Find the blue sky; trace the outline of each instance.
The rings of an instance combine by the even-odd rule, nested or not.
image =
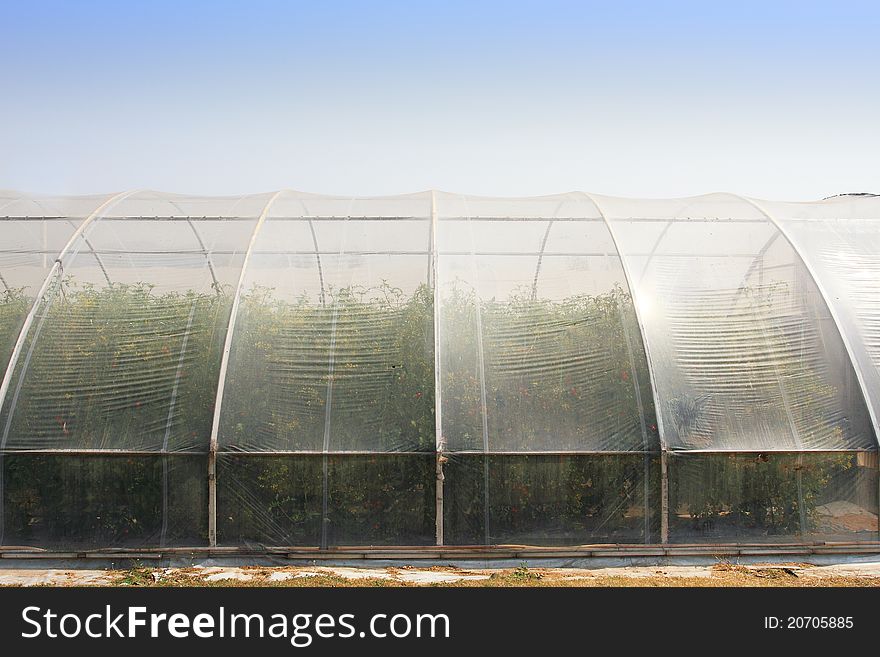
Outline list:
[[[489,2],[317,2],[167,2],[53,2],[0,0],[0,188],[56,193],[81,193],[136,188],[212,194],[254,192],[286,187],[328,194],[386,194],[434,188],[478,194],[533,195],[578,189],[627,196],[675,196],[722,190],[775,199],[811,199],[847,191],[880,191],[880,3],[876,2]]]

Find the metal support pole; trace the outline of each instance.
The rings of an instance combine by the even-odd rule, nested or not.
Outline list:
[[[660,454],[661,470],[661,498],[660,539],[663,544],[668,543],[669,527],[668,483],[668,461],[667,463],[668,454],[667,450],[663,449]]]
[[[440,546],[444,545],[444,483],[445,479],[443,466],[447,459],[444,455],[445,445],[442,430],[442,422],[440,354],[440,324],[439,320],[440,304],[438,274],[438,243],[437,239],[438,225],[438,217],[436,192],[431,190],[430,255],[429,282],[432,292],[433,337],[434,357],[434,400],[435,422],[435,472],[436,476],[435,487],[435,537],[436,545]]]
[[[803,475],[802,471],[804,466],[804,454],[799,452],[796,459],[796,477],[798,501],[798,507],[801,536],[805,539],[809,531],[809,527],[803,490]]]
[[[593,203],[607,228],[622,267],[624,275],[631,298],[644,349],[651,387],[652,397],[654,402],[660,448],[661,474],[661,482],[660,509],[661,513],[660,526],[660,537],[661,543],[668,543],[668,523],[669,519],[668,496],[668,472],[667,445],[660,402],[658,396],[650,345],[646,335],[644,320],[641,314],[637,300],[638,292],[630,270],[628,261],[622,254],[619,241],[611,221],[609,221],[606,214],[596,199],[591,194],[585,194]]]
[[[435,522],[436,544],[440,546],[444,545],[444,484],[445,478],[443,466],[447,459],[442,453],[442,451],[436,451],[436,472],[435,495]]]
[[[259,232],[267,217],[272,205],[284,190],[275,193],[267,202],[255,225],[244,258],[234,296],[230,314],[218,378],[218,382],[209,448],[207,477],[208,481],[208,545],[214,548],[217,544],[217,507],[216,470],[219,428],[225,384],[234,332],[247,269]]]
[[[216,528],[217,506],[216,477],[216,464],[217,454],[216,449],[211,449],[208,456],[208,469],[207,480],[209,493],[208,498],[208,541],[210,547],[216,547],[217,543],[217,532]]]

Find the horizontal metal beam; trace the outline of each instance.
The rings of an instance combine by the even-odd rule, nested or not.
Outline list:
[[[436,451],[399,451],[339,450],[261,451],[217,450],[217,456],[251,457],[274,457],[365,456],[374,457],[417,456],[434,457]],[[0,450],[0,454],[11,455],[65,455],[183,457],[208,456],[209,451],[180,451],[103,449],[18,449],[8,447]],[[442,454],[448,457],[465,456],[608,456],[623,455],[642,456],[646,455],[659,456],[660,450],[525,450],[521,451],[505,450],[490,451],[474,450],[451,450],[445,449]],[[725,455],[729,456],[767,454],[781,455],[842,454],[877,453],[878,449],[870,448],[846,449],[766,449],[730,450],[712,449],[678,450],[671,448],[668,452],[673,457],[685,457],[691,455]]]
[[[762,449],[752,448],[741,450],[740,449],[734,450],[714,448],[710,449],[687,449],[671,447],[668,450],[669,454],[677,457],[691,455],[716,454],[723,455],[768,454],[777,454],[808,455],[812,453],[877,453],[878,449],[873,447],[869,448],[820,448],[798,449],[793,448],[777,449],[772,448]]]
[[[268,217],[267,222],[336,222],[369,221],[414,222],[430,223],[430,218],[426,216],[355,216],[316,215],[314,216],[282,216]],[[164,215],[111,215],[104,218],[105,222],[120,221],[172,221],[215,222],[256,221],[258,217],[248,216],[224,216]],[[477,222],[533,222],[538,223],[551,222],[601,223],[602,219],[590,217],[569,217],[565,218],[510,216],[477,216],[473,217],[459,216],[448,216],[439,218],[440,222],[462,221]],[[662,218],[640,217],[642,218],[619,218],[618,221],[654,223],[767,223],[763,220],[731,218],[700,217]],[[0,222],[35,221],[65,221],[74,220],[81,217],[61,216],[26,215],[14,216],[0,216]]]
[[[293,250],[274,249],[253,251],[255,256],[267,255],[286,256],[327,256],[382,255],[427,256],[432,255],[429,250],[384,249],[380,250],[347,250],[343,253],[338,251]],[[514,256],[533,257],[610,257],[616,258],[616,253],[607,251],[586,251],[546,252],[542,254],[537,251],[463,251],[447,250],[438,252],[438,256],[449,256],[510,257]],[[219,255],[240,256],[242,252],[238,250],[210,250],[206,252],[199,250],[153,250],[135,249],[127,250],[95,249],[88,252],[97,255],[208,255],[215,256]],[[761,254],[749,253],[714,253],[703,251],[699,252],[675,252],[654,254],[633,252],[627,253],[627,257],[646,257],[653,255],[662,258],[732,258],[752,259]],[[48,251],[32,249],[0,249],[0,254],[27,255],[55,255],[56,251]],[[778,265],[765,266],[765,269],[791,267],[792,263],[783,263]],[[166,262],[160,266],[169,266]]]
[[[82,550],[57,550],[16,546],[0,547],[0,559],[145,559],[156,560],[165,558],[199,556],[208,558],[275,557],[294,561],[337,560],[446,560],[483,559],[494,560],[598,558],[681,557],[794,556],[864,554],[880,554],[880,542],[840,542],[731,543],[683,544],[597,544],[551,547],[519,545],[403,546],[343,546],[324,549],[317,547],[289,546],[257,548],[251,547],[213,547],[201,546],[166,548],[113,548]]]

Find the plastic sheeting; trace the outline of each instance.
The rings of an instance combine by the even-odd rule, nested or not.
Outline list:
[[[625,275],[611,235],[593,203],[580,194],[534,199],[473,199],[443,196],[438,204],[439,353],[442,436],[448,452],[588,452],[657,451],[658,443],[645,356]]]
[[[232,286],[238,277],[246,242],[266,198],[196,199],[148,193],[135,193],[104,199],[76,224],[70,217],[36,220],[33,227],[52,222],[81,228],[56,239],[58,246],[47,274],[45,294],[38,301],[18,359],[9,367],[0,419],[3,516],[0,533],[5,544],[27,543],[32,532],[49,543],[87,546],[192,544],[204,541],[199,532],[178,532],[170,520],[176,500],[191,497],[191,476],[185,477],[182,490],[177,472],[195,462],[159,456],[181,452],[208,453],[213,397],[217,385],[220,353],[228,319]],[[45,475],[29,481],[16,474],[40,466],[45,463]],[[22,514],[22,496],[36,505],[31,519]],[[188,521],[193,529],[205,523],[202,510]],[[89,521],[67,524],[81,512],[95,515]],[[113,460],[97,454],[126,454],[131,457]],[[57,508],[52,508],[53,491],[65,492],[66,498],[54,497]],[[74,452],[83,458],[60,456],[58,452]],[[5,452],[28,452],[34,455],[8,456]],[[186,528],[185,515],[176,520]],[[122,515],[119,524],[108,518]]]
[[[878,540],[877,407],[879,397],[877,200],[848,198],[812,204],[777,204],[720,194],[665,201],[636,201],[574,193],[527,199],[478,198],[433,192],[394,197],[340,198],[287,191],[234,198],[187,197],[148,192],[66,199],[41,199],[0,192],[0,372],[5,373],[0,405],[0,545],[69,548],[206,546],[281,546],[531,544],[851,541]]]
[[[434,456],[435,443],[433,346],[432,231],[430,196],[422,195],[371,200],[327,199],[287,191],[272,201],[254,240],[239,290],[240,302],[232,334],[218,427],[218,543],[223,544],[294,544],[318,546],[433,542]],[[380,454],[369,459],[352,453]]]
[[[876,426],[880,412],[880,197],[841,196],[816,203],[780,203],[762,202],[762,206],[775,219],[797,247],[814,274],[818,284],[824,288],[830,307],[834,311],[858,372],[861,376]]]
[[[485,199],[440,195],[437,202],[438,278],[438,347],[441,441],[449,460],[445,467],[444,540],[451,544],[529,543],[542,545],[614,542],[650,542],[658,537],[653,504],[659,500],[658,468],[650,456],[660,450],[645,354],[625,273],[611,234],[592,200],[575,193],[534,199]]]
[[[597,198],[618,239],[622,256],[629,267],[648,348],[664,437],[669,450],[754,451],[873,449],[877,446],[861,391],[839,333],[819,290],[801,258],[773,223],[755,204],[731,195],[717,194],[689,199],[661,201],[631,201]]]
[[[433,298],[431,287],[431,198],[407,197],[370,202],[336,201],[288,193],[277,198],[257,234],[241,286],[241,301],[232,340],[218,436],[220,452],[430,452],[434,451]]]
[[[435,542],[435,463],[433,455],[275,455],[271,456],[222,454],[218,459],[218,544],[223,545],[292,545],[309,547],[357,545],[429,545]]]
[[[659,457],[639,454],[565,455],[461,454],[451,456],[444,469],[446,490],[444,527],[446,543],[468,545],[478,544],[565,545],[608,543],[659,543],[660,474]]]
[[[207,456],[177,455],[163,456],[29,453],[4,455],[2,462],[5,487],[4,522],[4,546],[25,546],[63,550],[73,548],[97,549],[204,545],[206,530],[207,479],[205,475]]]
[[[221,346],[226,331],[232,287],[237,281],[246,243],[262,205],[258,199],[200,202],[136,193],[106,208],[76,237],[55,271],[45,296],[39,301],[28,341],[15,366],[0,415],[0,447],[20,450],[69,449],[85,450],[98,449],[144,452],[208,451],[212,391],[216,390]],[[209,208],[226,212],[225,216],[194,215]]]
[[[60,199],[25,198],[13,193],[0,193],[0,372],[5,372],[26,317],[56,258],[84,219],[105,201],[107,197]]]
[[[670,541],[677,543],[751,543],[876,540],[878,533],[878,474],[876,453],[813,453],[787,454],[768,453],[690,454],[677,455],[669,460]]]

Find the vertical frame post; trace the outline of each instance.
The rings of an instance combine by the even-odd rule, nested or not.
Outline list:
[[[242,265],[232,304],[221,360],[209,447],[207,476],[208,482],[208,542],[210,547],[217,547],[217,503],[216,466],[218,446],[218,437],[225,384],[233,338],[248,265],[259,233],[273,204],[285,190],[281,190],[275,193],[265,205],[252,232]]]
[[[606,214],[596,199],[590,194],[584,194],[592,201],[608,230],[621,264],[633,303],[633,307],[640,332],[645,353],[655,410],[660,447],[661,485],[660,514],[660,541],[664,544],[668,543],[669,520],[668,485],[668,451],[655,378],[650,346],[646,336],[645,326],[636,297],[638,292],[635,288],[634,282],[628,262],[621,252],[619,240],[612,224],[608,219]]]
[[[435,537],[436,545],[440,546],[444,545],[444,486],[445,478],[443,465],[448,460],[444,455],[445,444],[442,432],[442,419],[440,353],[440,323],[439,318],[440,306],[438,267],[438,217],[436,192],[431,190],[430,253],[431,264],[429,272],[431,278],[433,326],[434,368],[435,450]]]

